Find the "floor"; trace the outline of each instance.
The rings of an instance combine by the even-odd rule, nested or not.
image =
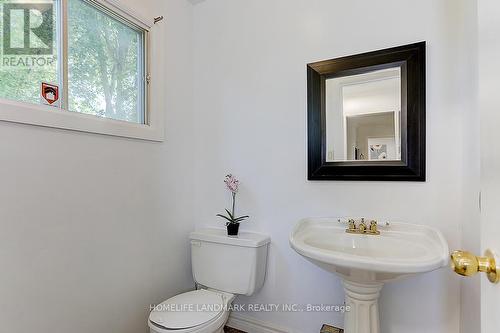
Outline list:
[[[345,332],[341,329],[336,328],[331,326],[323,325],[322,330],[321,328],[321,333],[342,333]],[[232,328],[226,326],[224,330],[225,333],[248,333]]]
[[[236,329],[231,328],[226,326],[224,330],[225,333],[247,333]]]
[[[345,330],[341,329],[328,325],[324,324],[321,329],[320,333],[344,333],[344,331]]]

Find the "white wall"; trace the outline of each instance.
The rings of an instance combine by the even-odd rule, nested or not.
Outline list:
[[[462,193],[463,201],[462,208],[463,214],[462,243],[461,248],[479,255],[482,253],[480,243],[480,223],[479,208],[480,174],[479,133],[478,84],[478,24],[480,20],[478,13],[478,1],[461,1],[463,5],[459,16],[462,24],[457,31],[475,52],[462,52],[456,55],[464,65],[455,71],[461,74],[464,81],[473,83],[470,85],[463,85],[457,100],[465,108],[463,127],[464,134],[462,138],[464,155],[463,162],[465,174]],[[476,276],[475,278],[469,278],[461,279],[461,333],[481,332],[480,277]]]
[[[192,72],[191,57],[192,5],[184,0],[156,0],[139,3],[133,0],[122,1],[146,17],[165,15],[165,20],[154,29],[160,29],[160,42],[155,45],[160,66],[154,74],[154,103],[166,113],[166,142],[156,143],[7,123],[0,123],[0,331],[15,333],[35,332],[40,333],[66,332],[79,333],[129,333],[148,332],[147,321],[149,305],[193,286],[186,236],[193,229],[192,208],[192,185],[189,181],[193,171],[193,156],[186,147],[192,146]]]
[[[386,216],[394,219],[440,227],[453,249],[461,246],[460,228],[465,219],[474,216],[474,209],[467,205],[473,186],[465,181],[475,169],[473,163],[465,164],[475,139],[469,135],[468,93],[473,86],[473,71],[466,68],[476,47],[462,36],[463,17],[467,15],[467,1],[441,0],[410,1],[392,0],[369,1],[295,0],[207,0],[196,5],[194,11],[194,102],[196,182],[193,204],[198,225],[223,225],[214,216],[229,204],[221,182],[226,172],[233,172],[242,179],[242,188],[239,198],[239,212],[252,215],[243,228],[269,233],[272,241],[267,281],[262,291],[251,298],[240,297],[236,302],[307,303],[343,303],[343,293],[339,279],[307,262],[288,247],[288,234],[298,219],[309,216]],[[414,42],[427,40],[427,109],[428,175],[426,183],[339,182],[307,182],[306,174],[306,63]],[[381,300],[382,333],[429,333],[458,332],[460,324],[460,280],[447,269],[385,286]],[[304,333],[317,332],[323,322],[343,326],[341,314],[321,313],[253,313],[248,315]]]

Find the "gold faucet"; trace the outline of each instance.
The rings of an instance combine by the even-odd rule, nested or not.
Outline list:
[[[357,234],[376,235],[380,235],[380,231],[378,231],[378,226],[377,221],[373,220],[370,222],[370,226],[368,227],[366,223],[364,218],[362,218],[360,223],[357,228],[354,219],[349,219],[348,222],[348,227],[346,230],[347,233]]]

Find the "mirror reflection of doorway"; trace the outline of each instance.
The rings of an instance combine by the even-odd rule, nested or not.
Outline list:
[[[386,69],[373,71],[362,74],[332,78],[326,80],[326,113],[327,123],[326,130],[327,152],[327,161],[355,161],[384,159],[389,160],[401,160],[400,148],[401,144],[401,70],[398,66]],[[380,152],[375,159],[375,149],[370,153],[368,138],[384,138],[386,153]],[[392,138],[392,143],[385,139]],[[381,145],[378,149],[385,149]]]
[[[365,115],[361,115],[346,117],[346,142],[347,160],[377,160],[381,159],[392,160],[399,160],[401,157],[398,151],[397,142],[395,134],[395,121],[394,112],[384,112],[382,113],[376,113]],[[371,150],[371,146],[375,146],[379,145],[385,146],[386,154],[380,156],[380,158],[375,158],[375,152]]]

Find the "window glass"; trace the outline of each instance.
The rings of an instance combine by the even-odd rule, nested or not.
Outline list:
[[[144,123],[144,68],[143,64],[144,52],[144,33],[111,16],[82,0],[68,0],[68,102],[69,110],[119,120],[140,123]]]

